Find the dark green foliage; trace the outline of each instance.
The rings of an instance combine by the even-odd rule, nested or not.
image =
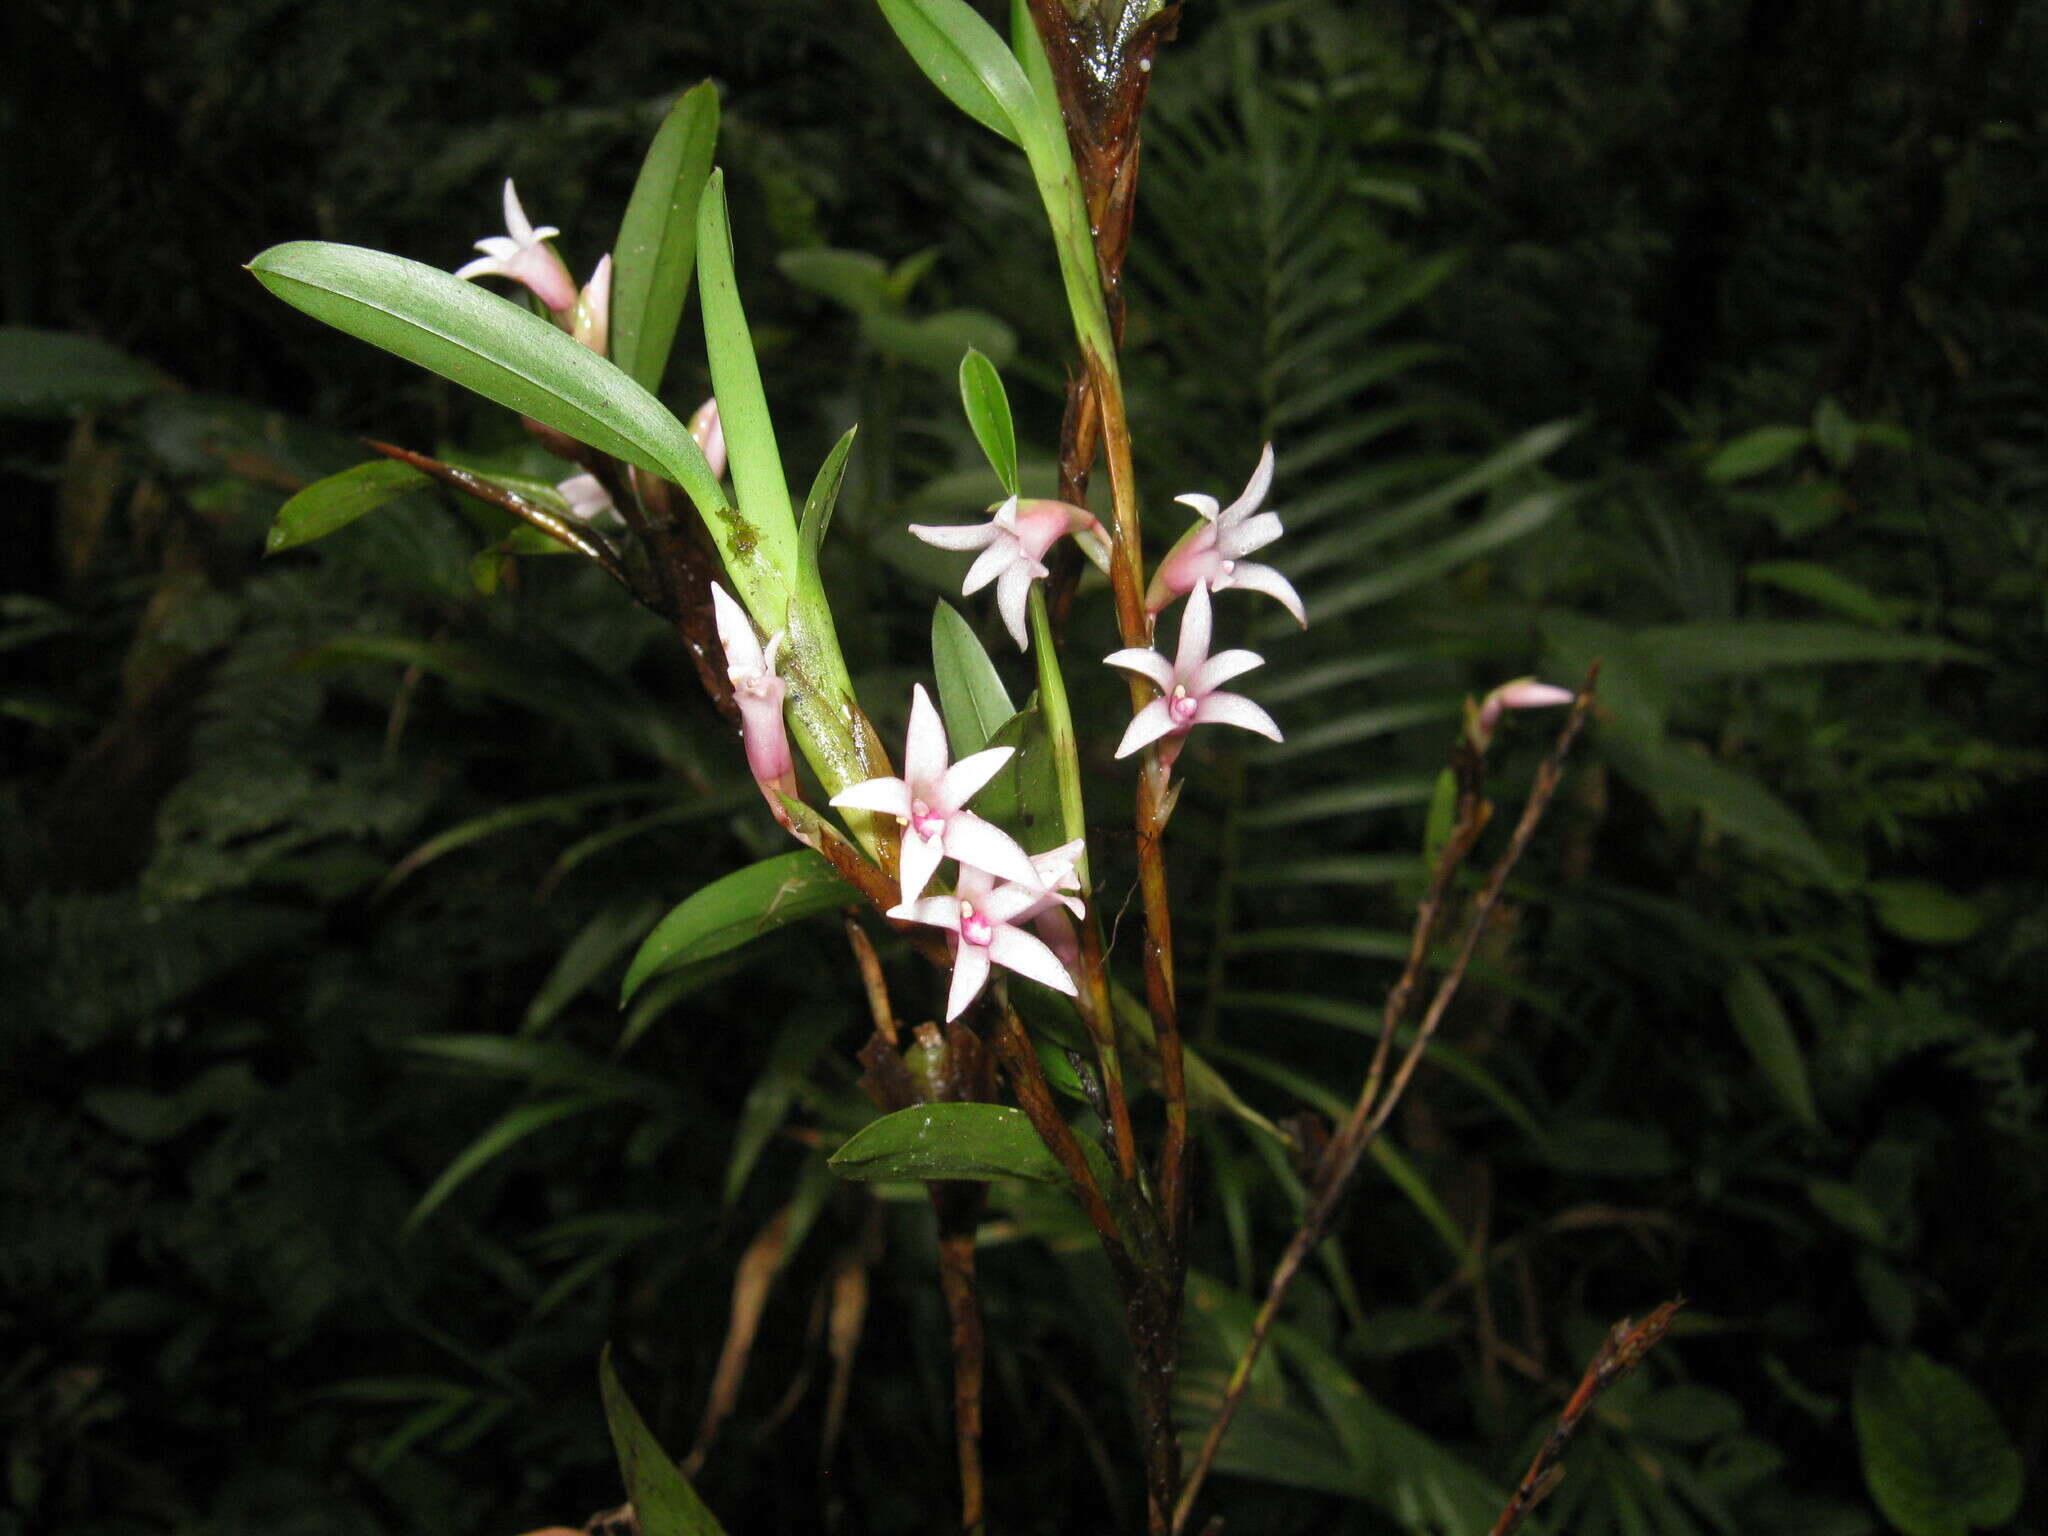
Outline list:
[[[1678,1291],[1693,1301],[1675,1338],[1600,1403],[1540,1524],[1558,1532],[1917,1532],[2038,1519],[2044,1409],[2042,1017],[2048,960],[2038,809],[2047,735],[2039,103],[2048,31],[2028,7],[1819,6],[1417,4],[1193,7],[1157,70],[1125,298],[1139,472],[1159,552],[1183,524],[1177,491],[1233,496],[1268,437],[1309,632],[1255,597],[1218,609],[1286,743],[1193,740],[1172,833],[1186,1017],[1209,1068],[1182,1406],[1199,1426],[1302,1195],[1267,1118],[1341,1111],[1358,1085],[1420,880],[1425,809],[1466,693],[1531,670],[1563,684],[1603,661],[1603,711],[1344,1230],[1297,1289],[1209,1493],[1231,1532],[1483,1530],[1607,1326]],[[799,488],[857,420],[829,536],[812,542],[856,678],[891,745],[941,597],[955,677],[973,624],[1014,700],[1032,691],[994,617],[902,523],[955,520],[1003,494],[959,402],[966,340],[1002,364],[1023,490],[1047,494],[1065,356],[1052,256],[1007,150],[929,92],[875,15],[835,4],[593,11],[526,1],[477,11],[351,6],[27,6],[22,101],[68,148],[12,162],[3,318],[106,339],[146,362],[70,347],[4,404],[10,568],[0,619],[0,1083],[0,1532],[511,1532],[581,1519],[623,1497],[593,1370],[604,1344],[656,1437],[682,1463],[716,1375],[736,1266],[771,1229],[779,1242],[733,1409],[690,1479],[733,1531],[936,1530],[952,1495],[950,1389],[928,1207],[830,1179],[823,1159],[873,1118],[851,1057],[867,1029],[854,970],[823,915],[651,977],[620,1013],[627,961],[664,913],[720,876],[788,853],[674,639],[581,562],[482,558],[511,520],[422,489],[273,562],[256,556],[286,495],[363,459],[358,430],[542,481],[566,474],[481,407],[268,304],[239,264],[274,241],[320,234],[455,266],[509,174],[586,268],[674,91],[716,75],[740,279],[786,466]],[[998,1187],[980,1263],[989,1319],[990,1503],[1000,1530],[1135,1529],[1140,1505],[1112,1286],[1058,1189]],[[1552,717],[1512,717],[1493,751],[1496,851]],[[684,417],[709,386],[689,314],[663,392]],[[1124,825],[1129,778],[1102,750],[1087,779],[1091,822]],[[885,952],[907,1018],[937,1006],[931,974]],[[1075,657],[1114,646],[1093,586],[1073,616]],[[1069,678],[1084,727],[1118,706],[1108,675]],[[1130,859],[1111,833],[1100,872],[1120,903]],[[859,1353],[836,1360],[830,1326],[860,1310]]]

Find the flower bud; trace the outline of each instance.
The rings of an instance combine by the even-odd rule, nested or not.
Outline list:
[[[1465,734],[1474,751],[1483,752],[1487,750],[1504,710],[1552,707],[1574,703],[1577,695],[1571,690],[1541,682],[1532,676],[1526,676],[1495,687],[1477,707],[1467,700]]]
[[[713,478],[721,480],[725,477],[728,459],[725,438],[717,402],[714,396],[704,401],[690,419],[689,431],[705,456]]]
[[[602,356],[607,354],[609,308],[612,274],[612,258],[608,252],[598,263],[589,281],[580,292],[575,305],[572,323],[572,334],[577,341]]]

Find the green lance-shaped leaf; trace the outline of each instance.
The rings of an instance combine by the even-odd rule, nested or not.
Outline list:
[[[633,379],[556,327],[518,305],[433,267],[392,254],[326,242],[300,241],[272,247],[250,262],[250,269],[272,293],[317,319],[418,364],[498,403],[683,486],[717,531],[714,512],[725,507],[724,495],[687,428]]]
[[[112,408],[161,387],[166,380],[148,365],[92,337],[55,330],[18,326],[0,326],[0,418],[53,418],[79,411]]]
[[[913,60],[938,89],[963,112],[1012,143],[1021,143],[1018,115],[1033,111],[1029,86],[1016,60],[997,33],[963,0],[880,0],[881,11]]]
[[[1021,1110],[986,1103],[922,1104],[881,1117],[850,1138],[828,1161],[842,1178],[864,1181],[1012,1178],[1059,1186],[1067,1185],[1065,1174]],[[1104,1189],[1113,1184],[1106,1162],[1093,1143],[1083,1140],[1082,1148]]]
[[[1115,359],[1083,197],[1074,169],[1059,109],[1052,93],[1034,86],[1032,75],[1048,75],[1041,58],[1022,63],[1000,36],[965,0],[878,0],[885,17],[918,66],[946,96],[971,117],[1023,149],[1032,169],[1055,241],[1063,283],[1079,338],[1108,368],[1115,369]],[[1019,42],[1038,48],[1034,33]]]
[[[799,529],[799,569],[797,587],[800,602],[824,606],[826,602],[820,570],[822,544],[829,528],[843,482],[848,458],[859,428],[851,427],[842,435],[821,465],[806,500]]]
[[[782,626],[781,606],[797,572],[797,528],[747,319],[739,298],[721,169],[712,171],[698,209],[698,265],[707,354],[736,489],[746,518],[722,544],[732,578],[742,587],[757,620],[772,629]]]
[[[1020,495],[1015,430],[1007,394],[995,365],[980,351],[970,348],[961,359],[959,374],[962,401],[970,425],[1003,488],[1010,496]]]
[[[1725,484],[1752,477],[1778,467],[1807,446],[1812,438],[1806,429],[1788,425],[1772,425],[1755,429],[1730,441],[1717,450],[1704,467],[1704,474],[1710,481]]]
[[[2014,1445],[1989,1404],[1963,1375],[1915,1351],[1866,1357],[1856,1372],[1852,1408],[1866,1482],[1885,1517],[1907,1536],[1966,1536],[1970,1528],[2003,1526],[2016,1514],[2022,1494],[2022,1466]]]
[[[1000,727],[1017,713],[994,664],[971,627],[950,604],[942,600],[934,606],[931,641],[939,701],[954,761],[986,748]]]
[[[648,979],[663,971],[726,952],[796,920],[830,910],[855,898],[823,857],[806,849],[773,857],[727,875],[693,894],[662,919],[635,955],[623,983],[621,1002],[629,1001]]]
[[[857,704],[822,585],[804,579],[799,536],[750,333],[737,288],[722,172],[714,169],[699,206],[698,268],[707,353],[742,512],[720,513],[712,528],[734,588],[763,630],[787,632],[781,670],[790,687],[788,702],[793,738],[830,794],[876,774],[851,723]],[[869,815],[848,818],[872,854],[881,835]]]
[[[1869,881],[1865,892],[1872,898],[1878,923],[1889,932],[1916,944],[1945,945],[1962,943],[1972,937],[1983,923],[1983,911],[1966,898],[1933,883],[1914,879],[1894,878]]]
[[[1818,1125],[1818,1116],[1809,1081],[1804,1055],[1781,1002],[1757,968],[1746,963],[1738,968],[1725,989],[1725,1004],[1732,1023],[1750,1055],[1785,1107],[1804,1125]]]
[[[610,318],[610,353],[617,365],[650,392],[658,391],[695,266],[699,203],[711,166],[720,118],[716,90],[707,80],[682,95],[664,119],[645,158],[616,240]]]
[[[509,1111],[459,1153],[416,1203],[405,1224],[408,1230],[416,1227],[475,1173],[520,1142],[558,1120],[616,1102],[610,1093],[593,1093],[550,1099],[524,1105]]]
[[[400,496],[429,484],[428,476],[409,466],[388,460],[378,460],[358,465],[307,485],[288,499],[278,512],[266,538],[265,553],[274,554],[324,537]]]
[[[607,1346],[599,1361],[600,1384],[608,1425],[626,1490],[642,1536],[725,1536],[725,1529],[705,1505],[648,1428],[617,1377]]]

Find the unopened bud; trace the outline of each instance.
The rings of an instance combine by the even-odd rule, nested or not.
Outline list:
[[[601,356],[606,355],[608,347],[608,324],[612,271],[612,259],[609,252],[599,261],[589,281],[580,292],[575,305],[571,332],[577,341]]]
[[[1490,743],[1503,711],[1552,707],[1574,703],[1577,696],[1572,690],[1541,682],[1532,676],[1526,676],[1495,687],[1477,707],[1467,701],[1465,730],[1467,739],[1475,751],[1484,752]]]
[[[706,400],[690,418],[689,431],[707,460],[714,479],[723,480],[727,467],[727,449],[717,401],[714,397]]]

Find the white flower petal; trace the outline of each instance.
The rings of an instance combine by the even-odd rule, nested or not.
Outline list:
[[[744,675],[762,675],[768,672],[762,648],[751,620],[744,608],[714,581],[710,585],[717,631],[724,649],[729,674],[737,678]]]
[[[516,192],[512,178],[508,177],[504,183],[502,195],[503,217],[509,234],[521,246],[533,244],[535,237],[534,230],[524,211],[523,206]]]
[[[892,777],[878,777],[852,785],[831,797],[828,803],[835,808],[863,810],[903,818],[909,817],[911,807],[911,793],[904,779]]]
[[[1241,695],[1218,692],[1202,697],[1196,708],[1194,723],[1218,723],[1234,725],[1254,732],[1275,741],[1283,740],[1281,730],[1264,709]]]
[[[1047,568],[1037,562],[1021,560],[1003,572],[997,583],[998,608],[1006,627],[1022,652],[1029,652],[1027,609],[1032,581],[1048,573]]]
[[[987,949],[988,958],[1014,972],[1071,996],[1078,994],[1073,980],[1052,950],[1037,938],[1017,928],[1004,926],[997,928]],[[962,945],[963,955],[970,946]]]
[[[923,894],[944,857],[944,850],[940,842],[923,838],[907,827],[902,835],[899,852],[899,888],[903,904],[915,903]]]
[[[1003,536],[1004,531],[989,522],[963,525],[909,525],[909,531],[922,541],[939,548],[957,552],[982,549],[993,540]]]
[[[1274,472],[1275,459],[1273,445],[1269,442],[1264,445],[1260,459],[1243,493],[1223,512],[1222,517],[1226,521],[1242,517],[1262,506],[1270,490]]]
[[[1116,652],[1104,659],[1106,664],[1142,675],[1163,693],[1171,690],[1174,678],[1172,666],[1154,650],[1131,648]]]
[[[942,840],[945,853],[963,864],[1005,880],[1035,885],[1036,877],[1028,856],[1006,832],[971,812],[957,812],[947,818]]]
[[[920,683],[914,687],[906,739],[904,779],[914,794],[929,794],[947,770],[950,752],[942,719]]]
[[[1301,627],[1305,628],[1307,621],[1302,601],[1292,584],[1280,572],[1269,566],[1252,562],[1238,562],[1230,574],[1219,583],[1230,588],[1259,592],[1275,598],[1285,606]]]
[[[1174,497],[1175,501],[1194,509],[1205,521],[1214,522],[1219,514],[1219,504],[1216,498],[1202,493],[1188,493]]]
[[[1085,854],[1086,838],[1077,838],[1031,857],[1042,889],[1078,889],[1078,865]]]
[[[1190,694],[1198,697],[1209,694],[1226,682],[1263,664],[1263,657],[1247,649],[1232,649],[1210,658],[1185,684]]]
[[[1174,730],[1175,723],[1164,699],[1156,699],[1147,705],[1134,716],[1123,737],[1115,754],[1116,759],[1121,759],[1166,736]]]
[[[949,813],[966,804],[1002,767],[1017,749],[1005,746],[985,749],[962,759],[945,770],[936,786],[939,805]]]
[[[1053,899],[1044,892],[1022,882],[1012,881],[992,889],[975,902],[976,910],[994,925],[1018,924],[1033,908]]]
[[[962,585],[962,596],[971,595],[1002,575],[1021,554],[1015,536],[998,529],[998,538],[984,549],[970,567]]]
[[[957,933],[960,925],[959,900],[956,896],[945,895],[907,902],[886,910],[885,916],[894,919],[930,925]]]
[[[973,1002],[988,979],[991,949],[963,942],[957,946],[948,997],[947,1023],[953,1021]]]
[[[1207,586],[1198,583],[1190,592],[1183,612],[1174,667],[1174,677],[1183,681],[1193,675],[1207,659],[1211,643],[1213,616],[1212,603]]]
[[[1232,560],[1253,552],[1278,539],[1285,532],[1280,519],[1274,512],[1262,512],[1227,527],[1218,537],[1218,549],[1224,557]]]

